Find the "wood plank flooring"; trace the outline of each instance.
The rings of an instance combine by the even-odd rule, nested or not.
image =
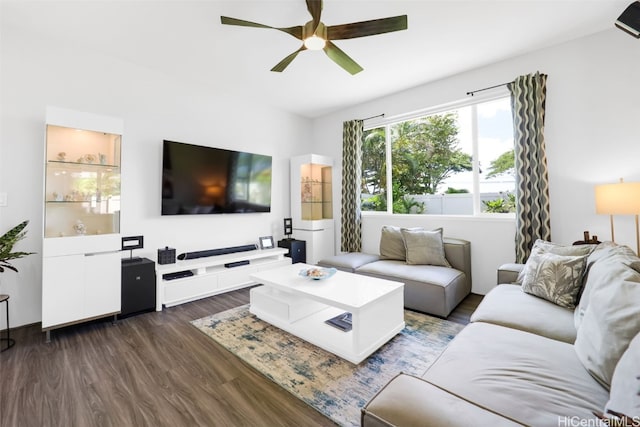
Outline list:
[[[35,427],[58,426],[70,427],[111,426],[117,427],[140,426],[334,426],[330,420],[267,379],[190,325],[189,321],[248,303],[250,291],[243,289],[156,312],[146,313],[112,322],[103,320],[52,331],[52,341],[47,345],[39,324],[13,329],[10,334],[16,339],[15,347],[0,354],[0,427]],[[449,320],[465,324],[483,297],[471,294],[452,314]]]

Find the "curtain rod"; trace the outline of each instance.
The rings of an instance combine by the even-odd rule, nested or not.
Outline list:
[[[362,119],[359,119],[363,121],[364,121],[375,118],[381,117],[385,117],[385,113],[381,113],[381,114],[376,115]]]
[[[504,83],[488,87],[472,91],[467,92],[466,95],[469,95],[474,96],[475,93],[492,89],[507,85],[513,82],[506,82],[508,83]]]

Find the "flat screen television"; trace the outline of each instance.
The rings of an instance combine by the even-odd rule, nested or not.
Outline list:
[[[271,196],[272,156],[249,153],[163,140],[162,215],[177,215],[270,212]]]

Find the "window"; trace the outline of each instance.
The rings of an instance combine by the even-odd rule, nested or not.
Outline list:
[[[479,213],[504,213],[515,212],[515,193],[513,137],[510,97],[504,96],[499,98],[442,110],[366,129],[363,136],[362,192],[361,207],[363,211],[379,211],[393,213],[468,215]]]

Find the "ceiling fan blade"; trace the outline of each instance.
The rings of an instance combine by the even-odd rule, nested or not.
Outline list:
[[[353,75],[358,73],[364,69],[359,65],[345,53],[334,44],[330,41],[327,41],[325,46],[323,50],[324,50],[328,57],[348,72]]]
[[[313,24],[312,33],[316,30],[320,22],[320,18],[323,5],[322,4],[322,0],[306,0],[307,8],[312,17]]]
[[[277,72],[282,72],[295,58],[300,52],[306,50],[307,48],[303,45],[302,44],[301,48],[286,57],[270,70],[270,71]]]
[[[297,26],[284,28],[274,27],[249,21],[223,16],[221,16],[221,23],[227,25],[243,26],[248,27],[260,28],[273,29],[281,31],[291,35],[300,40],[302,40],[302,26]]]
[[[331,26],[327,27],[327,36],[329,40],[335,40],[355,38],[369,36],[408,29],[407,28],[407,15],[392,17],[339,25]]]

